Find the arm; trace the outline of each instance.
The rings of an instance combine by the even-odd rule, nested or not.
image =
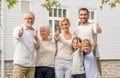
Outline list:
[[[37,31],[36,29],[33,33],[33,37],[35,42],[35,46],[37,50],[40,46],[40,40],[39,40]]]
[[[13,31],[13,37],[18,39],[18,38],[22,37],[23,33],[23,27],[19,28],[21,27],[15,27]]]
[[[60,33],[58,29],[55,33],[54,38],[55,41],[57,42],[59,38],[59,35]]]
[[[35,41],[35,47],[37,50],[40,46],[40,40],[38,39],[36,40]]]
[[[95,40],[92,45],[92,50],[94,55],[96,56],[96,52],[97,42]]]

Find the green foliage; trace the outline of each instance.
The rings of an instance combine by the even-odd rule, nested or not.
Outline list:
[[[17,0],[6,0],[9,10],[10,9],[17,3]]]
[[[111,8],[112,10],[115,6],[116,7],[117,4],[120,4],[120,0],[111,0],[113,1],[109,0],[102,0],[102,4],[101,4],[100,8],[103,9],[104,5],[109,5]]]
[[[50,1],[51,0],[46,0],[46,2],[40,5],[45,8],[50,12],[52,7],[56,7],[56,8],[60,7],[61,4],[57,1],[56,0]],[[103,9],[104,5],[108,5],[112,8],[116,7],[117,4],[120,4],[120,0],[101,0],[101,4],[100,8]],[[8,8],[10,9],[16,4],[18,0],[6,0]]]
[[[51,8],[54,7],[59,8],[61,4],[57,1],[56,0],[50,1],[51,0],[46,0],[46,2],[40,5],[44,8],[46,8],[49,12],[53,9]]]

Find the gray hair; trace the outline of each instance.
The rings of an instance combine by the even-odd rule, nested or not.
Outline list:
[[[48,32],[49,34],[50,32],[50,27],[46,25],[41,25],[40,28],[41,30],[42,27],[46,29]]]
[[[24,15],[24,19],[28,13],[29,14],[33,15],[34,19],[35,17],[35,16],[33,12],[29,11],[30,12],[26,12]]]

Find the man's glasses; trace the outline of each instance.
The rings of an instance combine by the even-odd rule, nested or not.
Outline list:
[[[34,20],[36,18],[24,18],[27,20]]]

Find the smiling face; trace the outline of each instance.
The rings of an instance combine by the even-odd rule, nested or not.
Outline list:
[[[78,49],[81,45],[81,39],[78,37],[74,37],[72,41],[72,46],[71,44],[72,47],[73,52],[74,51]]]
[[[77,47],[78,41],[77,39],[74,39],[72,43],[72,48],[73,46],[74,51],[77,50],[78,46]]]
[[[25,14],[24,17],[25,26],[28,28],[31,28],[34,23],[35,17],[33,13],[31,12],[29,12]]]
[[[80,20],[81,24],[87,24],[88,22],[89,14],[88,10],[84,9],[82,11],[81,9],[78,13],[78,17]]]
[[[42,40],[48,40],[49,33],[49,29],[47,27],[43,26],[41,26],[40,29],[40,34],[42,38]]]
[[[69,31],[70,23],[68,19],[66,18],[64,18],[60,20],[59,25],[62,31],[65,32]]]
[[[91,51],[91,46],[88,44],[83,44],[82,47],[83,52],[87,53]]]
[[[91,50],[91,44],[89,40],[87,39],[86,39],[82,41],[82,51],[86,53],[85,54],[90,52]]]

